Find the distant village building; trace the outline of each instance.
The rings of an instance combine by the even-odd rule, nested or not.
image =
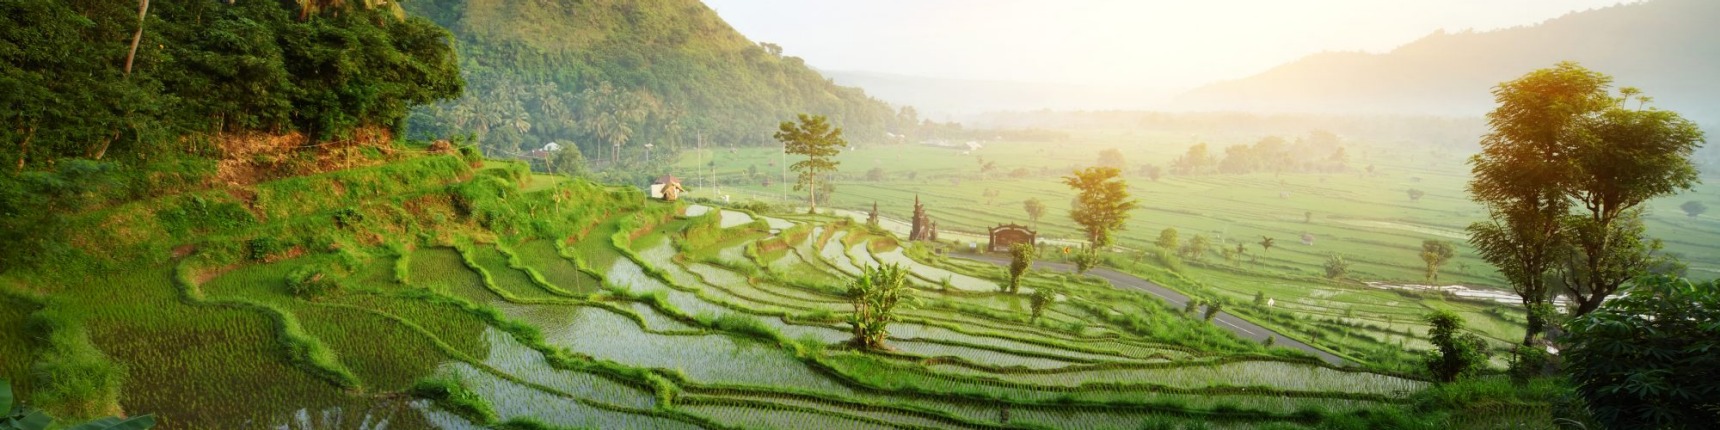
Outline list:
[[[1301,237],[1301,241],[1304,245],[1308,245],[1312,246],[1315,242],[1315,236],[1310,233],[1303,233]]]
[[[679,194],[685,191],[681,183],[680,179],[670,175],[665,175],[654,180],[650,187],[650,197],[656,199],[668,201],[674,201],[678,199]]]
[[[548,160],[553,154],[562,150],[563,146],[555,142],[550,142],[540,148],[532,150],[525,153],[525,158],[536,160]]]

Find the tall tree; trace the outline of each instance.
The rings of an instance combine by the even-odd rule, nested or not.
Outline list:
[[[1500,267],[1529,307],[1545,301],[1552,291],[1545,274],[1557,274],[1564,292],[1576,303],[1575,315],[1591,312],[1629,280],[1645,273],[1653,263],[1654,244],[1642,240],[1638,216],[1642,202],[1692,188],[1698,179],[1689,157],[1705,138],[1699,128],[1675,113],[1646,107],[1650,100],[1634,88],[1622,88],[1616,97],[1609,92],[1611,77],[1568,62],[1501,84],[1494,92],[1500,105],[1488,118],[1493,131],[1482,139],[1483,152],[1471,160],[1476,174],[1469,191],[1489,210],[1492,220],[1470,226],[1471,238],[1485,259]],[[1542,319],[1531,313],[1525,345],[1544,327]]]
[[[144,25],[147,15],[149,7],[149,0],[139,0],[138,24],[128,51],[123,68],[123,73],[125,77],[129,78],[131,74],[136,54],[144,32]]]
[[[1627,86],[1615,97],[1604,96],[1611,102],[1600,111],[1579,117],[1579,127],[1560,157],[1568,160],[1568,182],[1562,186],[1565,196],[1575,202],[1576,214],[1565,218],[1565,231],[1584,265],[1573,270],[1564,270],[1567,295],[1577,303],[1576,316],[1591,312],[1628,280],[1646,273],[1654,246],[1642,247],[1642,228],[1628,224],[1640,224],[1640,207],[1648,200],[1691,189],[1699,182],[1697,169],[1689,158],[1704,141],[1703,132],[1693,123],[1676,113],[1645,106],[1652,100]]]
[[[791,122],[782,122],[774,137],[785,145],[785,153],[807,157],[793,164],[789,167],[798,173],[795,189],[808,191],[809,212],[816,212],[818,201],[819,180],[825,173],[835,171],[840,163],[831,159],[848,145],[843,137],[841,128],[830,126],[826,117],[821,115],[815,116],[800,114],[798,118],[799,123]]]
[[[1037,250],[1032,244],[1026,243],[1018,243],[1010,248],[1010,252],[1012,260],[1008,268],[1009,269],[1010,279],[1008,287],[1008,293],[1018,293],[1021,279],[1031,267],[1037,255]]]
[[[647,94],[620,89],[606,81],[583,90],[577,97],[579,104],[581,128],[583,132],[610,147],[610,161],[612,165],[619,162],[621,147],[631,141],[641,121],[647,118],[657,106],[656,101]],[[525,110],[515,103],[506,105],[513,112],[519,112],[518,118],[507,122],[515,126],[525,119]],[[501,115],[504,120],[514,115]]]
[[[1470,159],[1474,177],[1468,185],[1469,193],[1489,212],[1489,220],[1469,225],[1470,241],[1483,259],[1498,267],[1526,308],[1534,308],[1548,301],[1551,290],[1547,275],[1553,269],[1561,240],[1563,221],[1571,204],[1562,188],[1571,162],[1565,156],[1581,124],[1580,117],[1613,104],[1605,92],[1611,78],[1582,68],[1573,63],[1562,63],[1553,68],[1537,70],[1515,80],[1500,84],[1492,91],[1499,106],[1487,115],[1491,131],[1481,139],[1481,152]],[[1532,312],[1528,318],[1523,345],[1529,346],[1545,327],[1545,319]]]
[[[1029,198],[1023,202],[1025,211],[1030,221],[1037,227],[1037,223],[1043,216],[1047,207],[1042,201],[1037,198]]]
[[[1263,253],[1269,251],[1275,244],[1275,239],[1271,237],[1263,236],[1262,235],[1262,239],[1259,243],[1263,249]]]
[[[1422,250],[1419,256],[1425,264],[1425,279],[1430,282],[1438,281],[1438,272],[1442,265],[1447,262],[1455,256],[1455,249],[1450,243],[1438,240],[1425,240],[1422,244]]]
[[[1083,227],[1095,252],[1112,244],[1111,232],[1122,230],[1131,210],[1138,206],[1138,201],[1130,199],[1126,183],[1119,178],[1120,171],[1114,168],[1100,167],[1092,167],[1075,171],[1073,175],[1062,178],[1064,183],[1079,192],[1074,205],[1070,212],[1070,216],[1075,222]]]
[[[854,338],[850,341],[856,346],[868,349],[888,349],[884,342],[888,335],[888,325],[898,320],[897,307],[905,305],[912,307],[914,300],[911,289],[907,284],[908,270],[898,265],[891,264],[879,267],[867,266],[862,268],[861,276],[848,282],[848,298],[855,311],[848,317]]]

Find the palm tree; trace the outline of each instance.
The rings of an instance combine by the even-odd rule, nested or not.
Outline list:
[[[1263,247],[1263,252],[1268,252],[1275,242],[1274,238],[1264,236],[1261,242],[1258,243]]]

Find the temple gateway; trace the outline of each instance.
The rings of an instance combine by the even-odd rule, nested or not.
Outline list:
[[[1014,245],[1023,243],[1031,245],[1036,242],[1036,232],[1022,225],[1013,224],[999,225],[990,229],[988,248],[988,252],[1008,252]]]

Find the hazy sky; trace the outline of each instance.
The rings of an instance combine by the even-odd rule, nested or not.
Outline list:
[[[830,70],[870,71],[923,76],[1009,81],[1121,85],[1145,88],[1184,89],[1212,81],[1244,77],[1308,54],[1324,51],[1386,51],[1436,31],[1486,30],[1533,24],[1571,12],[1626,2],[1619,0],[891,0],[704,0],[728,22],[752,40],[782,44],[786,54],[804,58],[814,67]]]

